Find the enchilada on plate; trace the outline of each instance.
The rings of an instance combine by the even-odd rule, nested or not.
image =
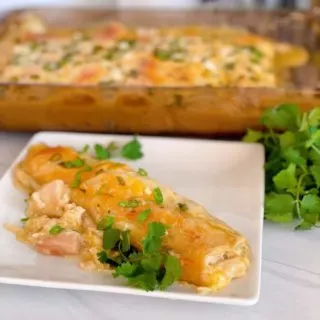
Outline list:
[[[60,146],[52,147],[39,144],[31,147],[26,156],[15,168],[14,177],[16,184],[30,195],[27,202],[26,220],[23,228],[10,227],[18,239],[30,245],[40,253],[52,255],[77,256],[80,260],[81,267],[87,270],[108,270],[111,266],[116,267],[116,275],[127,276],[130,284],[149,290],[158,288],[164,289],[163,281],[168,285],[176,279],[206,290],[219,290],[225,287],[234,279],[245,275],[250,264],[250,250],[247,240],[239,233],[218,219],[213,217],[200,205],[149,178],[147,172],[142,169],[135,171],[126,165],[108,160],[99,160],[69,147]],[[152,277],[153,286],[141,286],[141,277]]]

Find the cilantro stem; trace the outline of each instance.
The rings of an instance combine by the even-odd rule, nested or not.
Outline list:
[[[129,260],[124,254],[121,249],[121,244],[119,241],[118,246],[118,250],[121,256],[125,261],[129,261]]]
[[[306,175],[306,173],[303,173],[299,178],[297,186],[297,189],[295,201],[297,214],[300,219],[301,219],[300,204],[301,186],[302,182]]]
[[[312,143],[311,147],[320,157],[320,149],[316,146],[313,144]]]

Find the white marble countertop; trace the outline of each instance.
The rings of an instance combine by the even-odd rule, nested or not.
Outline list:
[[[264,228],[263,258],[262,271],[262,288],[260,300],[257,304],[251,307],[239,307],[200,303],[177,301],[153,298],[138,297],[114,294],[35,288],[5,285],[0,285],[0,319],[6,320],[51,319],[67,320],[72,319],[108,319],[112,320],[129,318],[134,319],[150,319],[154,320],[167,319],[200,320],[204,319],[251,320],[281,320],[285,319],[296,320],[320,320],[320,229],[307,232],[292,232],[292,226],[279,226],[266,224]],[[2,175],[31,136],[26,134],[0,133],[0,177]]]

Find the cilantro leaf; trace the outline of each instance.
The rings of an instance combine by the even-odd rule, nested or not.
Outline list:
[[[103,232],[103,247],[105,250],[112,249],[116,247],[116,245],[120,239],[120,232],[118,229],[108,228]]]
[[[180,262],[176,257],[171,255],[167,255],[166,257],[165,266],[165,274],[161,282],[160,287],[161,290],[164,290],[180,278],[182,271],[181,267]]]
[[[87,165],[88,166],[86,166],[82,169],[78,171],[75,175],[74,179],[71,184],[70,186],[71,188],[75,188],[79,187],[79,186],[81,183],[81,175],[82,173],[92,171],[92,167]]]
[[[319,126],[320,124],[320,107],[317,107],[315,108],[309,112],[308,117],[308,122],[310,126]]]
[[[84,160],[80,158],[76,158],[75,160],[70,161],[66,161],[61,164],[66,168],[79,168],[84,166],[85,162]]]
[[[299,150],[297,150],[291,147],[288,148],[284,150],[286,151],[283,151],[283,157],[290,163],[296,164],[297,165],[304,166],[306,165],[306,161],[305,157],[303,157]]]
[[[122,276],[128,278],[133,277],[137,270],[137,265],[133,264],[129,262],[124,262],[126,263],[123,263],[115,269],[113,276],[116,277]]]
[[[277,190],[280,191],[293,191],[297,185],[296,172],[296,165],[291,163],[290,163],[288,167],[285,169],[281,170],[278,174],[274,176],[273,181]]]
[[[112,227],[113,223],[114,225],[114,220],[115,220],[113,216],[105,216],[107,217],[103,217],[99,222],[97,226],[97,229],[102,231],[108,228]]]
[[[83,154],[88,152],[90,147],[87,143],[85,146],[84,144],[84,146],[80,152],[80,154]]]
[[[312,165],[311,167],[310,165],[310,170],[316,184],[316,185],[318,189],[320,186],[320,165]]]
[[[304,230],[308,230],[312,229],[312,226],[313,228],[315,224],[311,222],[304,220],[300,223],[300,224],[295,227],[295,230],[300,230],[300,231]]]
[[[54,225],[54,226],[50,228],[49,233],[51,235],[57,235],[63,231],[64,231],[64,228],[59,225]]]
[[[316,165],[320,165],[320,157],[319,153],[312,149],[308,150],[308,157],[312,162],[312,163]]]
[[[123,158],[131,160],[135,160],[139,159],[143,157],[143,154],[141,150],[141,145],[139,141],[138,141],[136,137],[134,137],[133,140],[132,140],[124,145],[121,150],[121,154]]]
[[[158,205],[162,205],[164,200],[163,197],[163,195],[161,189],[158,187],[157,187],[153,189],[152,193],[155,201]]]
[[[162,264],[163,258],[161,254],[154,254],[150,257],[147,257],[141,260],[141,264],[144,270],[149,271],[147,272],[154,271],[158,271],[160,268]]]
[[[315,132],[311,133],[310,138],[307,140],[305,144],[306,148],[309,148],[315,146],[320,146],[320,130],[316,130]]]
[[[179,210],[185,212],[189,210],[187,209],[189,209],[187,204],[185,203],[178,203],[178,206]]]
[[[148,176],[148,175],[147,171],[141,168],[139,168],[137,172],[139,174],[137,175],[144,176]]]
[[[256,142],[260,141],[263,137],[263,133],[255,130],[248,129],[246,134],[242,139],[242,141],[247,142]]]
[[[119,148],[116,143],[112,141],[112,142],[109,143],[106,149],[108,149],[106,150],[110,153],[118,149]]]
[[[140,205],[140,201],[139,201],[135,199],[131,200],[123,200],[118,203],[120,207],[125,208],[135,208],[139,206]]]
[[[118,256],[109,257],[106,251],[101,251],[97,253],[97,257],[100,262],[104,264],[108,264],[114,267],[118,267],[122,262],[122,259]]]
[[[140,213],[138,217],[138,221],[142,222],[146,220],[151,213],[151,209],[147,208],[149,209],[146,209],[141,212]]]
[[[303,229],[305,230],[315,225],[319,219],[320,211],[320,199],[317,195],[313,194],[309,194],[304,196],[301,202],[301,206],[300,210],[303,221],[297,228],[301,230]]]
[[[98,260],[102,263],[107,263],[108,259],[107,255],[105,251],[101,251],[97,254]]]
[[[291,131],[287,131],[279,135],[279,139],[280,145],[282,150],[286,150],[286,148],[290,147],[296,143],[296,138],[295,134]]]
[[[100,144],[95,144],[94,147],[96,158],[96,159],[101,160],[106,160],[110,158],[110,154],[108,150]]]
[[[133,286],[139,288],[143,289],[147,291],[152,291],[156,289],[158,284],[157,282],[156,273],[154,272],[151,272],[147,273],[143,273],[134,277],[130,277],[128,280],[128,283]]]
[[[162,242],[162,238],[165,234],[166,232],[166,228],[162,223],[158,222],[152,222],[148,224],[148,233],[147,235],[142,242],[143,244],[143,252],[146,253],[151,253],[157,251],[160,247]]]
[[[299,128],[302,119],[302,115],[300,109],[297,105],[293,104],[282,104],[278,106],[279,107],[266,109],[262,117],[262,123],[270,129],[284,129],[295,130]]]
[[[265,203],[265,217],[269,220],[275,222],[289,222],[293,220],[294,213],[293,215],[294,201],[292,195],[286,194],[281,194],[271,193],[267,195],[266,194]]]
[[[129,251],[130,249],[130,231],[128,230],[121,232],[121,251],[125,253]]]

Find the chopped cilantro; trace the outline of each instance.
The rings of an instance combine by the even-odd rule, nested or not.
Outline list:
[[[109,143],[106,149],[111,153],[112,152],[118,149],[119,148],[116,143],[112,141],[112,142]]]
[[[103,235],[103,249],[105,249],[106,250],[115,248],[120,239],[120,231],[117,229],[112,228],[108,228],[104,230]]]
[[[121,232],[121,246],[120,244],[121,251],[125,253],[129,251],[130,249],[130,231],[128,230]]]
[[[103,217],[99,222],[97,226],[98,230],[101,230],[102,231],[110,227],[114,224],[114,217],[112,216],[105,216],[107,217]]]
[[[118,44],[118,48],[122,50],[124,49],[127,50],[125,49],[130,49],[134,47],[136,45],[137,41],[134,39],[122,39],[120,40],[119,40]]]
[[[105,160],[110,158],[110,154],[108,150],[100,144],[95,144],[94,148],[96,156],[97,159],[100,160]]]
[[[138,221],[142,222],[146,220],[150,214],[151,213],[151,209],[147,208],[149,209],[146,209],[139,213],[138,217]]]
[[[143,154],[141,150],[141,145],[139,141],[138,141],[136,137],[134,137],[133,140],[132,140],[127,143],[122,147],[121,152],[122,157],[123,157],[130,160],[135,160],[139,159],[143,157]]]
[[[117,54],[118,53],[118,49],[116,48],[111,48],[111,50],[110,48],[104,56],[104,59],[109,60],[113,60]]]
[[[81,174],[85,172],[88,172],[92,170],[92,167],[87,165],[84,167],[76,173],[74,179],[71,184],[71,188],[75,188],[79,187],[79,186],[81,183]]]
[[[139,174],[137,175],[144,176],[148,176],[148,175],[147,171],[141,168],[139,168],[137,172]]]
[[[143,241],[143,252],[146,253],[151,253],[160,249],[162,238],[165,234],[166,232],[166,228],[162,223],[158,222],[152,222],[148,224],[148,233],[144,240]]]
[[[61,164],[66,168],[79,168],[84,166],[85,162],[83,159],[79,158],[76,159],[71,161],[66,161]]]
[[[111,266],[115,267],[119,266],[122,262],[122,260],[120,256],[108,256],[107,252],[105,251],[100,251],[97,255],[98,260],[102,263],[104,264],[108,264]]]
[[[153,189],[152,193],[155,201],[158,205],[162,205],[164,200],[163,197],[163,195],[161,189],[158,187],[157,187]]]
[[[54,71],[59,69],[60,67],[59,63],[55,62],[50,62],[46,63],[43,67],[44,70],[49,72]]]
[[[104,48],[100,45],[96,45],[93,47],[92,54],[96,54],[104,50]]]
[[[139,206],[140,205],[140,201],[134,199],[132,200],[127,200],[129,201],[124,200],[119,202],[119,206],[123,208],[135,208]]]
[[[84,146],[80,152],[82,154],[87,153],[89,150],[90,146],[87,144],[85,145]]]
[[[29,217],[23,217],[25,218],[21,218],[20,221],[23,222],[23,223],[28,221],[29,219]]]
[[[56,225],[54,226],[49,230],[49,234],[52,235],[57,235],[61,233],[63,230],[64,232],[64,227],[63,229],[60,225]]]
[[[172,55],[173,54],[169,51],[167,50],[163,50],[158,48],[156,50],[155,48],[154,55],[157,59],[165,61],[166,60],[170,60]]]
[[[178,203],[178,207],[180,211],[188,211],[188,205],[185,203]]]

